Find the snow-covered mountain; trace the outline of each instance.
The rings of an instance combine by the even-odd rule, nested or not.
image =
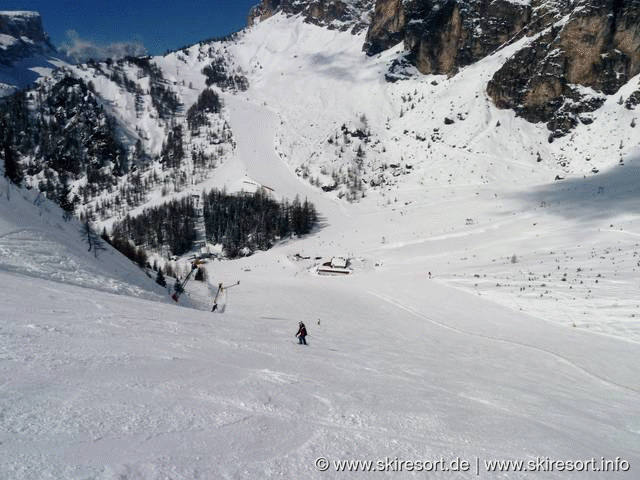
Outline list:
[[[354,28],[363,16],[313,18],[313,6],[346,5],[349,12],[371,12],[366,2],[261,2],[272,10],[230,39],[199,43],[164,56],[66,66],[6,101],[0,116],[0,157],[18,161],[28,190],[0,186],[0,459],[0,478],[33,479],[358,478],[368,475],[336,462],[360,460],[359,470],[375,468],[380,478],[555,478],[635,478],[640,438],[639,323],[640,219],[637,211],[640,164],[633,107],[636,76],[612,94],[573,83],[571,88],[598,98],[598,106],[562,136],[495,101],[490,85],[541,38],[539,33],[517,36],[446,72],[420,73],[398,18],[389,17],[389,38],[377,52],[367,51],[376,19],[395,3],[376,1],[371,29]],[[306,198],[316,206],[321,222],[308,236],[280,238],[271,249],[233,260],[203,262],[208,282],[191,281],[177,306],[147,275],[111,249],[87,252],[82,223],[63,221],[63,212],[36,191],[40,190],[107,229],[128,214],[214,188],[229,192],[262,190],[272,199]],[[551,32],[570,24],[584,2],[394,2],[399,6],[432,8],[424,15],[458,11],[458,19],[479,6],[531,11],[557,4],[562,15],[544,17]],[[172,257],[166,248],[150,252],[150,259],[185,275],[193,259]],[[319,267],[348,260],[343,277],[319,275]],[[308,325],[310,346],[297,346],[294,334],[301,319]],[[219,299],[219,314],[210,312],[217,284],[232,285]],[[421,29],[416,16],[406,26]],[[492,468],[492,461],[515,461]]]
[[[496,106],[513,110],[531,122],[546,122],[551,133],[550,139],[565,135],[579,124],[591,122],[593,113],[602,106],[607,95],[614,95],[640,72],[639,41],[636,34],[640,20],[640,11],[635,1],[553,0],[498,1],[488,0],[379,0],[377,4],[364,49],[372,56],[403,40],[405,54],[398,64],[393,65],[390,78],[394,78],[404,63],[414,65],[421,73],[454,75],[462,68],[475,63],[523,38],[527,38],[492,77],[485,89]],[[626,106],[635,109],[637,92]]]
[[[117,144],[109,162],[120,167],[111,170],[113,188],[106,195],[86,194],[86,175],[49,164],[42,145],[13,142],[30,170],[28,181],[36,186],[47,176],[50,195],[66,181],[71,182],[71,192],[83,200],[78,210],[105,220],[157,197],[153,192],[177,193],[215,177],[212,168],[233,156],[233,131],[229,129],[224,97],[241,97],[271,105],[281,119],[277,148],[291,167],[311,184],[353,201],[372,191],[381,193],[399,183],[408,184],[487,182],[526,161],[537,174],[551,179],[597,172],[633,156],[639,65],[629,32],[634,29],[635,7],[619,1],[597,7],[588,2],[529,1],[411,1],[348,2],[262,2],[252,11],[252,27],[224,41],[205,42],[161,57],[86,64],[62,69],[28,94],[38,102],[22,102],[32,113],[20,115],[43,118],[43,105],[67,76],[91,86],[97,102],[111,119]],[[197,114],[198,98],[206,88],[223,98],[222,109]],[[113,207],[116,190],[129,189],[132,183],[142,186],[120,209]],[[81,134],[63,120],[63,135]],[[192,121],[197,116],[206,120],[207,125]],[[137,166],[136,175],[128,175],[130,166]],[[92,190],[103,192],[104,184],[97,184]],[[177,141],[183,149],[172,151]]]
[[[109,228],[128,214],[136,216],[146,208],[214,188],[232,192],[265,187],[277,199],[310,198],[322,218],[354,201],[382,209],[402,212],[430,204],[447,189],[464,200],[443,219],[441,213],[419,213],[420,222],[429,217],[427,227],[415,229],[415,238],[445,237],[459,228],[484,231],[505,212],[545,208],[561,217],[578,215],[572,207],[581,202],[598,212],[626,213],[634,195],[638,151],[634,105],[637,76],[610,95],[575,83],[572,88],[596,99],[593,112],[576,114],[580,119],[566,135],[558,136],[543,122],[533,123],[517,111],[503,108],[491,95],[498,74],[548,32],[559,32],[591,11],[584,5],[559,2],[501,2],[501,9],[527,10],[528,34],[513,36],[474,59],[459,57],[452,71],[424,74],[412,62],[410,42],[397,37],[377,53],[366,51],[384,14],[407,10],[388,25],[411,14],[463,16],[482,12],[482,2],[455,4],[377,3],[370,29],[336,28],[308,20],[311,10],[292,10],[294,4],[263,2],[258,8],[271,9],[261,22],[256,16],[251,27],[224,40],[203,42],[167,55],[67,66],[5,103],[5,124],[21,120],[21,125],[4,131],[23,168],[25,183],[64,203],[75,203],[76,213]],[[601,247],[633,250],[634,221],[623,220],[626,241]],[[484,283],[488,286],[514,285],[511,273],[496,269]],[[515,290],[489,288],[509,303],[530,284],[523,277]],[[470,51],[492,31],[487,25],[466,33]],[[451,280],[474,290],[480,283],[464,268],[464,282],[451,272]],[[587,265],[604,256],[591,252],[574,253]],[[393,235],[382,228],[368,242],[389,242]],[[596,239],[617,222],[612,218],[591,232]],[[489,248],[481,256],[482,270],[497,260]],[[366,12],[371,5],[347,1],[348,11]],[[517,242],[499,257],[522,256]],[[542,270],[530,278],[548,278],[547,265],[553,256],[550,252]],[[577,246],[560,242],[548,252],[573,250]],[[528,199],[522,206],[501,203],[504,198]],[[496,200],[495,204],[475,205],[482,195]],[[592,292],[581,279],[578,287],[588,299]],[[625,260],[629,274],[634,268],[632,251]],[[632,314],[625,308],[611,315],[620,319]],[[343,251],[355,253],[357,244],[346,243]],[[624,292],[635,289],[629,275]],[[592,268],[610,270],[605,260]],[[293,2],[298,9],[315,3]],[[483,18],[500,31],[489,14]],[[530,309],[538,302],[524,300]],[[570,198],[564,211],[566,191]],[[349,228],[342,219],[336,224]]]
[[[48,74],[55,68],[63,64],[62,57],[51,43],[44,30],[42,19],[39,13],[27,11],[0,11],[0,97],[6,96],[33,83],[38,77]]]
[[[266,19],[277,13],[288,15],[300,15],[305,21],[331,29],[336,29],[344,31],[348,30],[355,33],[367,28],[371,20],[371,16],[376,0],[263,0],[249,12],[249,26]]]

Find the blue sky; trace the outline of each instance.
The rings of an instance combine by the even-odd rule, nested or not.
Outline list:
[[[167,50],[181,47],[207,38],[225,35],[246,26],[248,11],[260,0],[109,0],[105,1],[85,0],[10,0],[0,2],[0,10],[34,10],[42,14],[45,29],[55,46],[70,45],[80,41],[101,46],[132,43],[143,46],[149,54],[162,54]],[[68,35],[69,30],[77,33]]]

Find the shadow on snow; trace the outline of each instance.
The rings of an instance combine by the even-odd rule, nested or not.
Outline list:
[[[640,157],[630,162],[616,166],[605,172],[586,177],[563,180],[540,187],[532,191],[519,193],[515,196],[520,200],[524,200],[539,207],[548,208],[550,212],[570,219],[584,220],[613,217],[618,215],[640,213]]]

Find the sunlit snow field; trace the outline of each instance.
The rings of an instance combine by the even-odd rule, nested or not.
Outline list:
[[[2,183],[0,198],[0,477],[10,479],[96,479],[511,478],[636,478],[640,463],[640,336],[639,309],[640,218],[636,212],[638,164],[630,147],[621,166],[617,158],[576,161],[564,181],[554,181],[552,160],[536,162],[538,149],[547,157],[560,148],[602,149],[586,130],[550,146],[540,130],[490,106],[486,98],[457,100],[461,88],[475,89],[501,61],[498,55],[452,79],[416,79],[395,87],[381,80],[385,59],[368,62],[355,44],[346,44],[344,34],[277,17],[254,28],[234,47],[237,61],[249,71],[252,86],[248,93],[224,98],[236,145],[234,158],[220,166],[206,186],[236,188],[247,179],[273,188],[277,197],[307,196],[318,208],[322,224],[313,234],[239,260],[208,262],[209,285],[193,282],[177,306],[152,279],[111,250],[88,252],[77,222],[64,222],[57,206]],[[351,204],[306,183],[294,173],[300,161],[321,148],[327,125],[344,116],[356,118],[364,111],[372,121],[389,122],[387,155],[413,156],[414,173]],[[582,462],[599,468],[603,460],[622,467],[618,473],[591,471],[488,472],[485,462],[501,460],[532,462]],[[432,145],[428,158],[403,132],[408,125],[440,124],[450,108],[469,113]],[[392,471],[394,462],[469,462],[469,471]],[[352,273],[345,277],[318,276],[313,267],[333,255],[350,257]],[[435,98],[399,118],[397,97],[417,89]],[[213,284],[241,281],[227,293],[224,313],[210,313]],[[382,461],[384,472],[337,472],[342,460]],[[309,347],[299,346],[294,336],[299,320],[307,324]],[[592,128],[615,128],[607,109]],[[300,120],[302,99],[308,99],[311,118]],[[594,163],[602,170],[597,176],[586,175]],[[316,57],[318,45],[325,45],[326,54]],[[508,135],[494,128],[511,124]],[[467,148],[453,147],[457,137]],[[174,67],[171,55],[163,68]]]

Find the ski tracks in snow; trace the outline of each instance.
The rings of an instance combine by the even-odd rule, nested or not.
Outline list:
[[[544,348],[540,346],[529,344],[517,340],[476,333],[449,325],[424,314],[394,298],[378,293],[372,290],[367,290],[368,294],[380,300],[408,313],[413,316],[421,319],[439,327],[461,335],[482,339],[487,341],[511,345],[551,356],[561,363],[569,367],[579,371],[586,376],[604,385],[636,394],[640,394],[640,389],[634,386],[626,385],[614,381],[602,375],[595,373],[588,368],[572,360],[567,356],[552,350]]]

